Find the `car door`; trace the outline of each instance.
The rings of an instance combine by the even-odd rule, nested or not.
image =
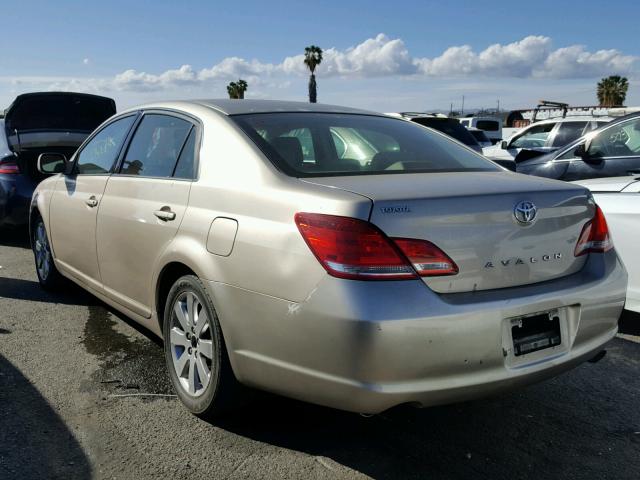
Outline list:
[[[116,171],[107,182],[97,220],[97,255],[105,293],[115,301],[144,317],[150,317],[154,291],[151,282],[155,266],[160,256],[175,236],[187,207],[191,184],[194,176],[195,149],[199,128],[194,120],[176,114],[154,111],[144,113],[134,132]]]
[[[576,157],[574,147],[559,157],[556,161],[565,161],[569,163],[565,173],[560,179],[569,181],[592,178],[630,175],[640,173],[640,118],[636,117],[610,126],[602,130],[591,140],[588,153],[583,157]]]
[[[132,114],[111,121],[89,138],[72,159],[71,173],[63,177],[57,182],[50,204],[50,231],[53,250],[59,268],[89,287],[100,291],[102,285],[97,261],[96,242],[96,219],[107,181],[137,114]]]

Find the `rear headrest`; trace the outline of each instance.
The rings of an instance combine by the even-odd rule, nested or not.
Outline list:
[[[383,151],[374,155],[371,161],[371,169],[376,171],[385,170],[389,167],[395,163],[402,161],[404,154],[398,151]]]
[[[284,160],[292,167],[297,169],[301,167],[303,163],[303,153],[300,141],[294,137],[278,137],[270,141],[271,145]]]

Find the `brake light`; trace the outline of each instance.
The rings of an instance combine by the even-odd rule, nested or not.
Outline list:
[[[328,273],[335,277],[351,279],[370,280],[409,279],[417,278],[416,272],[395,244],[381,231],[371,223],[354,218],[312,213],[296,213],[295,221],[301,234],[311,250]]]
[[[596,209],[594,217],[588,222],[584,226],[574,251],[574,255],[577,257],[591,252],[596,253],[603,253],[613,248],[613,244],[611,240],[606,219],[600,207],[596,205]]]
[[[20,172],[18,165],[13,159],[2,159],[0,162],[0,174],[19,174]]]
[[[442,250],[430,242],[423,240],[400,238],[389,239],[381,230],[371,223],[362,220],[346,217],[309,213],[296,213],[295,220],[297,226],[308,246],[329,274],[340,278],[372,280],[397,279],[414,279],[420,276],[454,275],[458,273],[458,266]]]
[[[416,271],[421,276],[433,276],[454,275],[458,273],[458,268],[454,261],[433,243],[423,240],[399,238],[394,238],[393,240],[409,260]]]

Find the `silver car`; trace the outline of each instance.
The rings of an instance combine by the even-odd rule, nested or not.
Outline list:
[[[41,182],[32,199],[31,232],[38,276],[44,288],[57,288],[65,276],[163,338],[169,375],[179,397],[190,411],[201,416],[217,415],[238,404],[247,386],[349,411],[375,413],[400,404],[426,406],[458,401],[506,390],[548,378],[595,357],[616,333],[628,277],[613,249],[604,217],[585,187],[510,173],[446,136],[416,124],[370,112],[332,106],[273,101],[207,100],[152,104],[122,112],[99,127],[68,162],[57,154],[41,154],[38,166],[43,172],[66,171]]]

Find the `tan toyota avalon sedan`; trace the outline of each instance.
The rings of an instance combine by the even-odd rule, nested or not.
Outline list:
[[[570,184],[508,172],[443,134],[404,120],[342,107],[271,101],[205,100],[153,104],[122,112],[100,126],[69,161],[54,153],[40,155],[39,169],[56,174],[40,184],[32,199],[31,232],[38,276],[44,288],[55,288],[65,276],[164,339],[167,367],[178,396],[192,413],[203,416],[218,414],[239,403],[245,385],[353,412],[376,413],[399,404],[426,406],[478,397],[548,378],[597,356],[615,333],[626,290],[627,275],[614,250],[604,216],[586,189]]]

